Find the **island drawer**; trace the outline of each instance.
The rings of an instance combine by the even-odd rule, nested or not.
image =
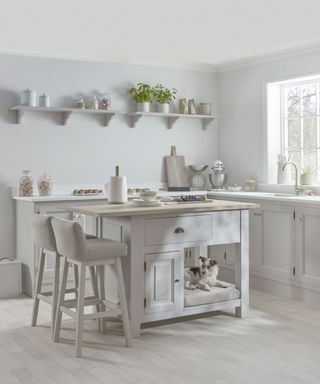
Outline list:
[[[213,244],[221,244],[240,243],[240,211],[224,211],[222,212],[214,212],[212,215],[212,236]]]
[[[148,246],[160,245],[178,243],[204,241],[211,241],[212,231],[211,215],[193,215],[195,216],[175,217],[168,218],[146,219],[144,229],[145,239],[145,245]]]

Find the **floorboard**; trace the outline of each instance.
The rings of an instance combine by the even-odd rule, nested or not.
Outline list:
[[[110,325],[107,335],[97,334],[95,321],[87,321],[84,330],[83,359],[74,358],[74,339],[75,335],[74,322],[64,318],[61,343],[53,344],[50,339],[50,316],[49,305],[40,303],[39,324],[35,329],[29,326],[31,317],[32,301],[28,298],[0,300],[0,384],[7,384],[141,384],[156,384],[160,383],[181,384],[195,383],[236,384],[316,384],[320,382],[320,334],[319,330],[320,318],[320,311],[305,307],[301,303],[277,297],[257,291],[251,291],[251,309],[249,317],[245,319],[238,319],[226,313],[179,323],[168,322],[160,326],[144,329],[140,338],[134,340],[134,348],[125,348],[120,325],[115,323]]]

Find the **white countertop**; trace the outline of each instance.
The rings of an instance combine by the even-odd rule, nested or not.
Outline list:
[[[14,196],[13,199],[16,200],[34,202],[44,202],[65,201],[75,201],[98,200],[107,200],[107,196],[105,194],[91,195],[86,195],[88,196],[83,195],[61,194],[62,195],[40,196],[38,195],[27,197]],[[162,197],[167,196],[195,195],[206,195],[207,191],[198,191],[190,191],[184,192],[180,191],[178,192],[158,191],[157,195]],[[134,195],[129,195],[128,197],[129,199],[134,198],[139,198],[139,193]]]
[[[131,204],[133,203],[121,204],[108,204],[110,203],[84,206],[86,205],[76,205],[64,206],[63,208],[71,212],[98,217],[117,217],[136,216],[159,215],[173,214],[194,213],[201,213],[218,211],[239,210],[244,210],[256,208],[259,208],[259,205],[254,203],[235,202],[231,201],[215,200],[211,202],[197,203],[173,204],[164,204],[158,207],[137,207]]]
[[[277,202],[289,202],[293,203],[314,204],[320,204],[320,195],[308,196],[310,195],[297,195],[285,193],[269,192],[246,192],[242,191],[238,192],[222,191],[209,191],[207,194],[208,198],[216,198],[217,196],[222,197],[232,197],[235,201],[237,198],[246,199],[253,199],[258,201],[261,200],[267,200]]]

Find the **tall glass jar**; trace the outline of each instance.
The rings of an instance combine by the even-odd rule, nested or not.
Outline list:
[[[52,190],[53,182],[51,176],[45,173],[39,177],[38,182],[38,191],[40,196],[49,196],[52,194]]]
[[[31,175],[30,176],[31,171],[29,170],[23,170],[22,172],[22,176],[20,177],[19,184],[19,195],[22,196],[32,196],[33,194],[33,179]]]

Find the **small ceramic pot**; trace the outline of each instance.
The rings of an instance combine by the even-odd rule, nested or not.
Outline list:
[[[137,103],[137,112],[149,112],[150,110],[150,103],[148,102],[144,102],[142,103]]]
[[[169,103],[165,103],[161,104],[158,104],[158,112],[160,113],[164,113],[168,114],[169,112]]]

